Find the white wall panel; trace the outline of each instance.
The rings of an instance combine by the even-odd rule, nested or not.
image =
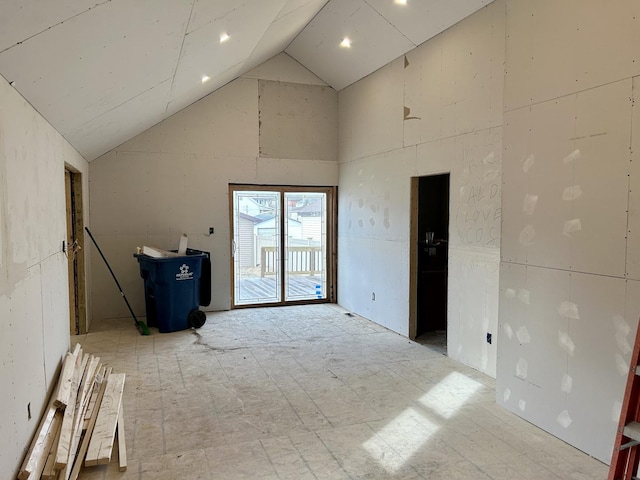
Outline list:
[[[590,452],[602,461],[609,462],[619,419],[617,405],[621,402],[626,384],[628,369],[622,369],[623,365],[629,366],[631,351],[627,348],[633,345],[638,318],[625,318],[626,283],[624,279],[592,275],[571,274],[571,301],[578,306],[580,319],[569,319],[569,334],[575,345],[575,354],[569,357],[567,373],[572,380],[572,389],[568,396],[567,411],[572,421],[563,436],[572,444],[584,451]],[[556,415],[561,413],[560,407],[556,406]],[[594,411],[602,413],[594,416]]]
[[[409,119],[405,120],[405,145],[433,140],[502,125],[502,94],[504,47],[504,2],[497,1],[467,19],[463,24],[456,25],[405,55],[408,65],[405,70],[405,107],[410,108]]]
[[[331,87],[259,80],[259,126],[260,156],[279,158],[302,158],[312,160],[337,160],[337,94]]]
[[[506,63],[505,110],[511,110],[532,103],[536,103],[640,74],[640,61],[636,47],[640,42],[640,31],[638,24],[640,17],[640,5],[632,0],[621,0],[613,3],[602,0],[583,2],[576,0],[557,2],[550,0],[527,0],[507,2],[507,33],[508,37]]]
[[[609,461],[624,382],[624,373],[640,310],[637,281],[626,280],[637,265],[633,232],[637,229],[634,194],[635,160],[634,142],[636,112],[632,112],[632,76],[638,74],[638,2],[524,1],[507,1],[507,33],[504,104],[505,108],[501,290],[499,313],[501,323],[498,362],[498,401],[528,420],[602,460]],[[508,374],[523,358],[527,363],[530,385]],[[525,346],[517,343],[518,322],[530,322],[530,340]],[[518,302],[523,288],[529,301],[523,313]]]
[[[628,246],[636,245],[640,245],[640,77],[634,77],[633,82],[633,99],[634,97],[631,139],[632,141],[631,150],[629,205]],[[636,280],[640,280],[640,249],[634,248],[627,248],[626,269],[628,277]]]
[[[69,345],[69,326],[66,258],[62,250],[62,241],[66,239],[66,226],[64,176],[65,162],[74,166],[84,175],[83,186],[86,190],[88,164],[4,79],[0,78],[0,130],[2,138],[0,145],[0,333],[2,349],[0,377],[3,381],[2,407],[5,413],[0,421],[1,441],[0,471],[13,477],[36,426],[60,359]],[[27,407],[30,403],[32,418],[28,420]]]
[[[470,366],[492,377],[496,377],[496,355],[498,320],[499,250],[464,248],[450,246],[449,251],[448,279],[447,354],[453,359]],[[487,332],[496,340],[489,345],[486,341]]]
[[[338,111],[339,119],[338,155],[341,162],[399,148],[403,145],[403,81],[404,59],[400,58],[379,70],[376,74],[366,78],[357,83],[357,87],[347,88],[339,93]]]
[[[573,169],[572,183],[568,188],[579,188],[580,198],[573,201],[564,200],[572,205],[570,219],[581,219],[581,231],[571,235],[571,266],[573,270],[623,277],[625,272],[625,251],[627,222],[630,145],[631,91],[633,82],[629,79],[582,92],[577,95],[576,134],[575,151],[580,153],[579,158],[566,164]]]
[[[343,307],[403,335],[408,335],[408,324],[407,319],[409,314],[407,298],[402,294],[408,290],[409,271],[408,252],[408,243],[402,242],[369,238],[351,238],[341,237],[338,242],[340,265],[338,272],[339,300]],[[367,269],[361,268],[364,264],[369,265]],[[375,293],[375,301],[371,298]]]
[[[567,396],[562,387],[566,372],[571,342],[568,319],[558,313],[559,308],[570,296],[570,273],[562,271],[503,263],[501,271],[500,321],[497,384],[497,401],[510,410],[546,430],[557,435],[561,433],[562,427],[556,422],[556,416],[566,408]]]
[[[539,192],[533,191],[530,187],[531,182],[529,172],[535,165],[535,156],[532,152],[531,139],[531,111],[530,107],[505,112],[502,188],[501,215],[502,222],[501,231],[501,257],[503,261],[524,264],[528,262],[528,251],[536,240],[535,235],[535,227],[533,218],[539,199]]]

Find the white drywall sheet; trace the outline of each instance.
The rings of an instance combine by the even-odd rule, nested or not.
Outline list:
[[[37,424],[61,358],[69,344],[69,316],[67,260],[62,250],[62,241],[66,239],[66,220],[64,178],[65,162],[83,174],[83,186],[86,194],[88,165],[73,149],[4,79],[0,78],[0,338],[0,377],[3,387],[0,406],[4,414],[0,420],[0,450],[0,470],[9,476],[16,471]],[[29,405],[32,419],[27,418]]]
[[[496,332],[497,324],[500,247],[502,146],[502,94],[504,47],[504,2],[497,1],[448,30],[339,93],[339,157],[340,161],[338,298],[342,305],[378,323],[403,334],[408,334],[410,195],[411,176],[451,173],[449,240],[448,355],[491,375],[495,375],[496,342],[486,343],[486,334]],[[380,300],[379,289],[387,286],[384,305]]]
[[[554,269],[503,263],[500,272],[500,320],[497,383],[497,401],[520,416],[604,461],[609,461],[628,370],[628,364],[637,326],[638,294],[639,283],[616,278],[563,271]]]
[[[625,80],[584,92],[505,113],[505,155],[503,190],[503,260],[533,265],[624,277],[628,190],[631,101],[631,80]]]

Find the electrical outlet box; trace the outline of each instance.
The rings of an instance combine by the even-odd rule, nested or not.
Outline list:
[[[488,344],[492,344],[492,335],[491,333],[487,333],[486,336],[486,340]]]
[[[214,227],[209,227],[209,235],[213,235],[214,233]]]

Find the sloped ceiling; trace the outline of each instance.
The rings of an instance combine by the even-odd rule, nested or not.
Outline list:
[[[0,4],[0,73],[88,160],[92,160],[283,51],[291,56],[336,90],[350,85],[466,17],[493,0],[406,0],[406,4],[397,0],[13,0],[3,0]],[[344,37],[351,40],[349,48],[339,46]],[[230,37],[221,43],[221,35],[226,33]]]

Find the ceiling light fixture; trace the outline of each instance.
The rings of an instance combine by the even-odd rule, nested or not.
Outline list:
[[[204,75],[201,77],[201,81],[203,84],[206,83],[209,79],[210,81],[210,77],[206,75]]]
[[[346,48],[350,48],[351,46],[351,40],[347,37],[345,37],[340,44],[341,47]]]
[[[221,44],[227,41],[231,37],[226,33],[222,33],[219,38]]]
[[[394,3],[398,5],[407,5],[407,0],[394,0]]]

